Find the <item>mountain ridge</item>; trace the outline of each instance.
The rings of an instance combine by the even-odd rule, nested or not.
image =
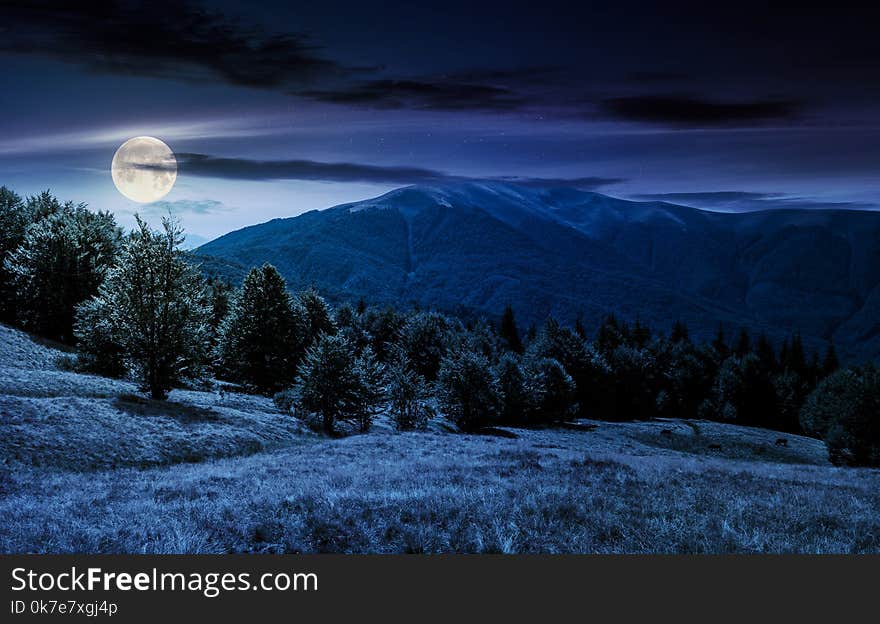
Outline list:
[[[718,213],[660,201],[638,202],[571,188],[546,188],[499,182],[468,182],[401,187],[381,196],[254,225],[225,235],[196,249],[210,269],[223,273],[225,262],[244,268],[265,262],[275,264],[294,289],[313,284],[337,301],[364,298],[375,303],[410,304],[495,317],[510,302],[523,323],[539,322],[551,314],[570,322],[579,317],[588,326],[610,312],[664,329],[676,319],[685,320],[697,335],[709,336],[721,322],[730,333],[743,326],[780,340],[798,330],[817,348],[832,339],[843,353],[855,358],[877,358],[880,347],[880,275],[880,214],[845,210],[771,210],[754,213]]]

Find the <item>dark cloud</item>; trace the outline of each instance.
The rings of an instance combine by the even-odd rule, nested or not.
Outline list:
[[[860,210],[876,210],[879,206],[865,202],[836,202],[790,195],[782,193],[768,193],[737,191],[720,191],[716,192],[692,192],[645,194],[634,195],[633,199],[670,202],[714,211],[729,212],[749,212],[776,209],[837,209]]]
[[[352,104],[385,109],[469,110],[515,110],[524,106],[527,102],[523,97],[505,87],[469,82],[447,82],[441,81],[381,79],[361,82],[346,88],[331,90],[316,90],[306,91],[298,94],[320,101],[339,104]]]
[[[600,102],[600,111],[608,115],[630,121],[657,123],[687,126],[722,126],[745,125],[776,120],[790,121],[798,117],[802,108],[802,104],[791,100],[775,99],[754,99],[745,101],[723,102],[688,96],[649,95],[608,98]]]
[[[229,158],[193,153],[176,153],[177,167],[181,175],[257,181],[291,179],[317,181],[376,183],[401,185],[465,181],[476,179],[463,176],[457,176],[426,168],[412,167],[381,166],[353,163],[330,163],[307,160],[274,160],[270,161],[239,158]],[[588,189],[593,189],[624,181],[618,178],[590,177],[564,178],[510,177],[497,177],[491,179],[541,186],[567,186]],[[145,168],[156,169],[162,165],[141,165]]]
[[[319,75],[344,71],[337,64],[318,55],[318,51],[303,36],[295,34],[273,34],[230,18],[219,12],[207,11],[183,0],[100,0],[92,2],[70,2],[66,0],[28,0],[1,3],[0,14],[4,28],[0,40],[0,52],[46,56],[102,72],[168,78],[181,80],[218,79],[234,85],[263,88],[277,88],[308,81]]]

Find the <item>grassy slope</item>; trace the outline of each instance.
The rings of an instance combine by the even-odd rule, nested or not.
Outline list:
[[[821,443],[789,435],[789,448],[775,447],[776,433],[707,422],[598,423],[596,431],[518,431],[518,439],[447,434],[440,432],[395,434],[384,421],[371,433],[332,441],[304,432],[260,398],[176,391],[169,407],[135,399],[131,385],[54,370],[59,353],[33,345],[16,332],[0,327],[2,352],[17,352],[16,361],[0,356],[0,518],[0,552],[880,552],[880,470],[837,469],[827,465]],[[178,462],[221,456],[196,463]]]

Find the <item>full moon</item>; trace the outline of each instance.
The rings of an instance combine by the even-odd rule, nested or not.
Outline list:
[[[141,136],[129,139],[120,146],[114,155],[111,166],[112,179],[118,191],[131,200],[142,203],[149,203],[159,200],[169,192],[175,183],[177,175],[177,162],[173,152],[163,141],[150,136]]]

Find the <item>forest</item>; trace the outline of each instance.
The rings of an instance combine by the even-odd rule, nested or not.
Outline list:
[[[138,217],[135,229],[125,233],[111,213],[90,211],[85,205],[59,201],[49,191],[23,199],[5,187],[0,188],[0,318],[5,323],[76,349],[75,369],[97,375],[134,380],[152,399],[163,400],[173,388],[206,386],[273,397],[279,409],[331,437],[368,431],[377,413],[389,413],[399,431],[424,429],[430,420],[441,420],[456,432],[483,433],[497,427],[564,427],[580,419],[626,421],[663,417],[725,422],[805,435],[824,440],[832,464],[880,466],[880,372],[873,363],[840,363],[832,343],[823,353],[806,351],[797,332],[779,345],[745,327],[720,327],[712,342],[692,341],[685,323],[677,322],[667,330],[609,314],[598,327],[584,327],[579,319],[548,319],[540,326],[519,327],[511,307],[499,311],[497,319],[464,319],[436,310],[372,306],[363,300],[330,306],[314,288],[291,294],[279,273],[269,264],[252,268],[239,287],[205,274],[182,247],[183,233],[179,223],[169,216],[156,231]]]

